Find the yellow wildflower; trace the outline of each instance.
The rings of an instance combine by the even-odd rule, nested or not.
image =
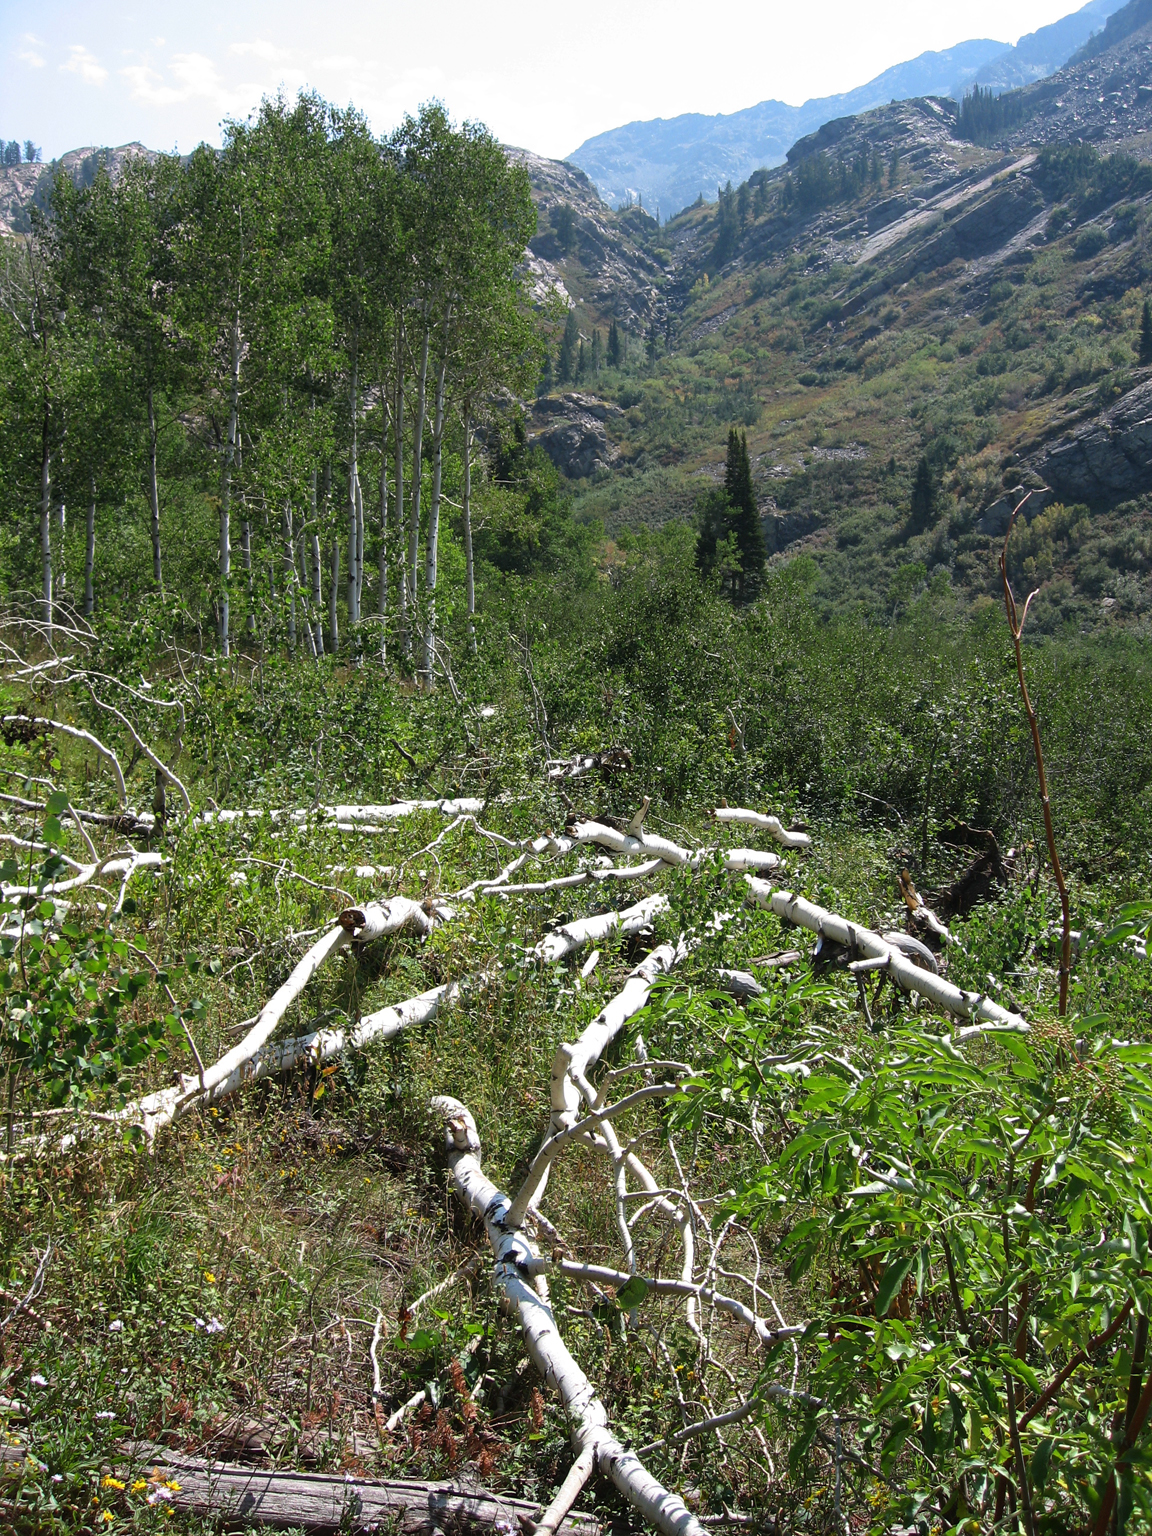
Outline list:
[[[181,1486],[175,1479],[168,1479],[163,1482],[162,1486],[174,1492],[181,1491]]]
[[[203,1272],[205,1282],[210,1285],[215,1285],[216,1281],[216,1277],[213,1272],[206,1270]]]
[[[105,1475],[101,1481],[101,1487],[107,1489],[114,1489],[119,1491],[123,1491],[125,1487],[125,1483],[109,1475]]]
[[[136,1493],[142,1491],[148,1487],[148,1482],[144,1479],[136,1479],[131,1486],[131,1492]]]

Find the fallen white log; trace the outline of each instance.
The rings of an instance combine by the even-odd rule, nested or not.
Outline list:
[[[381,805],[322,805],[313,809],[287,808],[202,811],[194,819],[194,824],[225,823],[266,818],[272,821],[287,820],[300,823],[315,819],[321,821],[334,820],[348,827],[361,823],[376,823],[398,820],[421,811],[436,811],[445,816],[476,814],[483,810],[485,802],[481,799],[464,798],[456,799],[405,801]]]
[[[87,884],[100,874],[115,874],[124,876],[126,881],[137,869],[160,867],[165,861],[160,852],[141,852],[137,853],[112,855],[96,863],[77,866],[79,871],[74,877],[42,886],[17,886],[4,884],[0,886],[5,898],[29,895],[53,896],[59,893],[70,891]]]
[[[348,1046],[359,1047],[389,1038],[412,1025],[427,1022],[460,993],[460,982],[446,983],[402,1002],[365,1015],[349,1029],[328,1029],[267,1044],[287,1009],[330,955],[352,943],[412,924],[431,921],[421,906],[402,897],[340,915],[350,925],[331,928],[311,947],[257,1017],[251,1029],[238,1044],[199,1076],[182,1075],[180,1082],[131,1102],[108,1118],[119,1125],[139,1125],[150,1142],[161,1129],[200,1107],[215,1104],[252,1082],[286,1073],[306,1061],[318,1066],[342,1053]],[[662,906],[665,898],[655,897],[623,913],[611,912],[561,930],[564,955],[602,936],[601,931],[627,933],[639,931]],[[64,1151],[79,1139],[71,1134],[59,1143]],[[386,908],[395,915],[395,927],[384,927],[390,920]],[[440,904],[438,911],[446,916],[453,910]],[[370,933],[365,918],[371,911],[373,927]],[[476,981],[489,980],[487,972]]]
[[[572,1425],[572,1440],[578,1459],[590,1448],[597,1466],[647,1521],[667,1536],[703,1536],[703,1527],[678,1496],[664,1488],[608,1429],[606,1410],[561,1337],[550,1306],[525,1277],[525,1268],[540,1257],[531,1242],[508,1224],[510,1201],[482,1172],[480,1142],[471,1114],[461,1102],[445,1097],[432,1100],[431,1109],[441,1122],[453,1185],[460,1201],[484,1222],[493,1253],[495,1283],[518,1312],[528,1352],[547,1383],[559,1393]]]
[[[682,866],[692,862],[694,854],[667,839],[640,831],[624,832],[597,822],[577,822],[573,829],[573,838],[578,843],[593,843],[605,847],[618,854],[655,856],[674,866]]]
[[[869,960],[880,962],[876,968],[886,970],[903,990],[918,992],[947,1013],[1011,1032],[1026,1033],[1031,1029],[1021,1015],[1010,1012],[981,993],[966,992],[909,960],[895,945],[874,933],[787,891],[774,889],[764,881],[747,874],[745,878],[755,902],[795,925],[824,936]],[[972,1031],[961,1031],[955,1038],[968,1038]]]
[[[553,890],[578,887],[583,885],[611,880],[623,880],[645,878],[665,867],[664,860],[656,858],[641,864],[601,869],[582,869],[572,874],[547,881],[522,883],[517,885],[504,885],[494,882],[490,885],[481,885],[477,887],[478,894],[505,897],[515,895],[538,894]]]
[[[807,847],[811,845],[811,838],[807,833],[791,831],[785,828],[777,817],[758,813],[749,809],[722,807],[714,810],[713,814],[716,820],[722,823],[737,823],[751,825],[766,830],[785,848]]]
[[[669,904],[665,896],[656,894],[623,911],[611,911],[575,921],[559,928],[544,937],[536,946],[534,952],[539,958],[548,963],[556,962],[590,942],[601,942],[613,937],[625,937],[639,933],[651,924],[655,917],[668,910]]]
[[[672,866],[698,867],[715,851],[710,848],[694,850],[685,849],[667,839],[638,830],[624,832],[601,823],[585,822],[574,825],[573,834],[576,843],[600,845],[618,855],[650,854]],[[732,873],[755,869],[770,870],[779,867],[780,857],[774,853],[741,848],[723,854],[724,867]]]
[[[426,936],[440,922],[451,920],[455,915],[455,909],[442,902],[419,903],[403,896],[396,896],[383,902],[368,902],[364,906],[345,909],[338,918],[339,925],[358,943],[367,943],[386,935],[409,927]]]
[[[611,999],[575,1042],[562,1044],[554,1056],[551,1078],[551,1113],[548,1134],[550,1138],[575,1124],[580,1117],[581,1095],[576,1079],[586,1078],[592,1066],[633,1015],[646,1005],[653,983],[659,975],[668,971],[688,952],[682,941],[679,945],[665,944],[652,951],[630,975],[623,989]],[[513,1226],[521,1226],[529,1210],[539,1202],[547,1182],[549,1165],[546,1161],[533,1176],[525,1179],[510,1205],[506,1220]]]
[[[114,750],[86,730],[52,719],[22,715],[7,715],[3,717],[3,724],[26,723],[56,731],[87,743],[109,762],[117,788],[118,799],[122,807],[126,804],[126,790],[122,767]]]

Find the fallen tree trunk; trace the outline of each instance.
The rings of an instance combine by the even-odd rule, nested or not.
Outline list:
[[[716,820],[722,823],[734,823],[752,825],[768,831],[780,845],[786,848],[797,848],[811,846],[811,838],[807,833],[790,831],[784,828],[778,817],[765,815],[748,809],[723,807],[714,810],[713,814]]]
[[[699,867],[715,850],[710,848],[695,850],[685,849],[667,839],[638,830],[625,832],[598,822],[576,823],[573,832],[574,841],[581,844],[593,843],[617,854],[646,854],[674,867]],[[774,869],[780,865],[779,856],[773,853],[741,848],[726,852],[723,856],[725,869],[734,872],[756,869]]]
[[[635,935],[650,925],[654,918],[668,909],[669,904],[666,897],[656,894],[621,912],[611,911],[569,923],[548,934],[535,946],[535,954],[545,962],[553,963],[590,942],[600,942],[609,938]]]
[[[288,820],[297,822],[334,820],[344,824],[371,823],[397,820],[421,811],[436,811],[445,816],[476,814],[483,810],[485,802],[481,798],[406,801],[380,805],[324,805],[311,809],[287,808],[202,811],[194,819],[194,824],[226,823],[251,819]]]
[[[787,921],[821,935],[861,955],[868,969],[886,970],[903,990],[918,992],[947,1013],[973,1021],[972,1028],[958,1031],[952,1038],[958,1043],[990,1027],[1017,1033],[1028,1033],[1030,1027],[1021,1015],[1010,1012],[981,993],[966,992],[909,960],[892,941],[787,891],[774,889],[766,882],[746,874],[746,880],[754,900]]]
[[[704,1536],[704,1528],[679,1497],[663,1487],[608,1429],[606,1410],[561,1337],[550,1306],[526,1278],[526,1267],[538,1263],[540,1256],[523,1232],[508,1225],[511,1200],[482,1173],[480,1141],[471,1114],[460,1101],[445,1097],[433,1099],[430,1109],[441,1120],[450,1172],[457,1196],[485,1225],[493,1254],[495,1284],[517,1310],[529,1354],[546,1382],[559,1393],[572,1425],[571,1436],[578,1457],[590,1449],[597,1466],[647,1521],[666,1536]]]
[[[458,1529],[488,1530],[511,1536],[534,1522],[541,1506],[448,1481],[375,1480],[346,1473],[328,1475],[215,1462],[145,1444],[131,1447],[133,1464],[153,1472],[152,1481],[173,1509],[205,1519],[276,1529],[299,1527],[312,1533],[388,1529],[410,1536],[435,1536]],[[599,1536],[602,1527],[588,1515],[570,1514],[559,1528],[557,1536]]]

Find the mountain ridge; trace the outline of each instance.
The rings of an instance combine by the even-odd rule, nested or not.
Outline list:
[[[958,98],[973,83],[985,84],[997,92],[1028,84],[1058,70],[1123,4],[1125,0],[1091,0],[1079,10],[1020,39],[1014,47],[992,39],[968,39],[946,50],[930,51],[894,65],[859,87],[831,96],[811,98],[797,107],[772,98],[728,114],[685,113],[669,118],[633,121],[588,139],[565,158],[590,175],[602,198],[614,208],[636,201],[665,217],[689,205],[699,194],[711,201],[713,187],[743,181],[756,169],[782,164],[791,145],[827,122],[873,109],[895,100],[948,95]]]

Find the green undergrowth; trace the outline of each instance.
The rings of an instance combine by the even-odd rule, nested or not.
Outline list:
[[[426,941],[405,933],[330,961],[284,1018],[282,1036],[336,1026],[450,980],[470,983],[434,1021],[313,1070],[258,1084],[144,1142],[109,1133],[4,1166],[0,1178],[0,1280],[18,1300],[50,1241],[43,1293],[4,1330],[0,1390],[9,1434],[29,1455],[6,1475],[9,1518],[28,1532],[188,1526],[122,1448],[130,1441],[335,1470],[419,1477],[461,1475],[545,1503],[571,1464],[564,1415],[496,1301],[480,1231],[450,1198],[425,1106],[434,1093],[460,1097],[476,1116],[491,1177],[515,1189],[546,1126],[552,1055],[604,1006],[651,944],[693,932],[702,941],[612,1050],[610,1065],[628,1063],[639,1032],[651,1058],[685,1063],[718,1097],[676,1133],[677,1152],[702,1210],[717,1224],[777,1166],[782,1114],[726,1090],[726,1062],[763,1015],[789,1050],[814,1029],[866,1055],[871,1041],[944,1024],[887,996],[870,1004],[873,1034],[847,972],[810,973],[812,939],[748,904],[745,881],[708,862],[643,882],[467,902]],[[1038,1021],[1053,1019],[1059,908],[1043,854],[1028,745],[1001,630],[925,600],[891,631],[824,618],[798,583],[777,579],[756,609],[735,610],[701,588],[689,564],[639,546],[613,588],[554,595],[548,624],[523,614],[527,652],[486,643],[449,688],[424,697],[367,658],[360,667],[254,658],[166,663],[162,647],[132,659],[187,710],[179,749],[159,709],[138,706],[196,802],[261,809],[472,794],[486,799],[482,827],[512,841],[563,826],[573,813],[627,817],[650,795],[647,828],[693,846],[776,846],[751,827],[719,829],[707,811],[725,799],[808,825],[812,849],[788,854],[777,882],[878,931],[903,925],[902,868],[930,895],[948,887],[973,856],[945,840],[960,824],[992,828],[1006,859],[1006,884],[954,924],[948,977]],[[135,876],[120,916],[100,880],[76,894],[64,920],[75,935],[108,933],[111,971],[139,977],[124,1005],[135,1025],[164,1024],[164,1053],[75,1081],[77,1107],[103,1109],[196,1070],[179,1012],[206,1063],[224,1053],[342,906],[392,894],[445,897],[514,856],[475,827],[423,810],[375,835],[268,818],[197,825],[176,816],[150,842],[167,862]],[[1078,934],[1071,1029],[1143,1039],[1150,995],[1147,962],[1130,947],[1101,944],[1123,902],[1148,894],[1146,675],[1133,649],[1029,649]],[[652,1442],[709,1409],[682,1310],[649,1296],[633,1330],[610,1298],[557,1279],[552,1291],[563,1334],[631,1445]],[[796,1413],[773,1407],[727,1440],[649,1453],[652,1469],[706,1514],[731,1508],[796,1529],[824,1529],[834,1519],[830,1459]],[[577,1148],[558,1164],[543,1207],[568,1252],[596,1263],[619,1263],[608,1164]],[[579,976],[587,953],[544,967],[529,952],[549,926],[656,890],[671,902],[649,935],[604,950],[589,978]],[[825,1252],[796,1274],[783,1229],[748,1206],[729,1261],[747,1269],[757,1240],[773,1294],[789,1321],[821,1315],[842,1260]],[[47,780],[81,805],[113,809],[111,783],[78,747],[19,731],[2,751],[9,792],[39,794]],[[918,1454],[853,1420],[852,1443],[877,1474],[853,1482],[854,1520],[879,1532],[902,1508]],[[626,1121],[659,1181],[677,1182],[664,1113],[645,1104]],[[546,759],[627,746],[631,771],[549,781]],[[367,1347],[380,1312],[383,1418],[423,1387],[428,1405],[381,1438]],[[640,1271],[676,1272],[667,1226],[643,1221],[636,1231]],[[717,1351],[745,1391],[761,1367],[742,1334],[716,1327]],[[27,1071],[10,1081],[12,1126],[61,1097]],[[753,971],[767,994],[744,1011],[715,991],[718,966]],[[585,1496],[617,1529],[633,1528],[628,1508],[601,1482]],[[476,1253],[482,1257],[410,1320],[405,1308]],[[106,733],[80,698],[57,692],[52,707]],[[140,760],[129,771],[130,799],[148,804],[154,775]],[[65,816],[52,836],[74,857],[81,847]],[[527,865],[520,879],[571,869],[572,859]],[[21,1023],[9,1007],[4,1018],[10,1066]],[[765,962],[795,947],[801,958],[778,968]],[[30,829],[9,807],[4,830]],[[823,1368],[806,1343],[803,1372]],[[178,1011],[152,973],[164,971]]]

